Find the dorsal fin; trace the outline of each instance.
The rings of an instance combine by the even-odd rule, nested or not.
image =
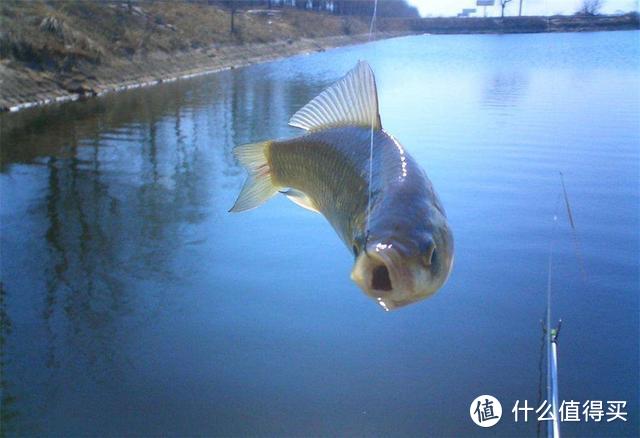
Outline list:
[[[325,90],[293,115],[289,122],[289,125],[311,131],[342,126],[352,126],[371,127],[372,123],[374,129],[378,130],[382,129],[378,108],[378,99],[374,74],[368,63],[360,60],[357,65],[340,80]]]

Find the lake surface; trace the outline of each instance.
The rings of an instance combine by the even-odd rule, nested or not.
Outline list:
[[[563,319],[559,345],[560,400],[627,400],[628,421],[562,423],[565,436],[637,436],[639,371],[640,31],[567,34],[406,37],[333,50],[79,102],[0,116],[1,127],[2,397],[2,429],[10,435],[98,436],[201,435],[536,435],[536,417],[515,423],[511,411],[516,400],[539,406],[541,321],[545,314],[549,252],[552,246],[552,319]],[[300,134],[286,123],[295,111],[356,64],[357,59],[368,59],[377,75],[383,127],[395,135],[426,170],[446,208],[456,241],[456,261],[449,281],[433,298],[387,314],[348,279],[354,259],[325,220],[278,196],[253,212],[228,214],[245,176],[231,154],[233,145]],[[503,418],[493,429],[480,429],[468,417],[473,398],[488,393],[502,401]],[[577,232],[572,234],[562,200],[559,172],[563,171]]]

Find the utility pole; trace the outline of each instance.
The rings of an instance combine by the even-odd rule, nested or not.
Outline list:
[[[236,0],[230,0],[230,32],[231,34],[235,34],[236,29],[235,28],[235,15],[237,7]]]

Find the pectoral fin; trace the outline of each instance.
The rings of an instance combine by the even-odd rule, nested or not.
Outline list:
[[[280,193],[284,194],[286,197],[296,204],[308,210],[318,213],[320,213],[312,199],[303,192],[298,190],[292,189],[288,189],[286,190],[281,190]]]

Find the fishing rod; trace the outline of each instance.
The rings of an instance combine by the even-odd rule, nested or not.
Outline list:
[[[560,438],[560,421],[558,417],[559,413],[558,368],[558,359],[557,352],[558,338],[563,320],[559,320],[558,325],[553,329],[547,332],[549,349],[548,372],[548,396],[551,400],[551,408],[553,413],[552,420],[548,424],[548,437],[553,438]]]
[[[547,399],[547,403],[550,403],[551,419],[547,424],[547,436],[550,438],[560,438],[561,434],[560,429],[559,407],[558,370],[558,340],[560,331],[562,324],[562,319],[559,320],[555,328],[551,328],[551,303],[553,252],[555,240],[557,236],[558,206],[560,199],[564,200],[567,216],[572,232],[574,247],[583,278],[586,279],[586,272],[581,255],[580,244],[577,234],[575,223],[566,188],[563,173],[559,172],[562,191],[558,198],[554,215],[554,220],[553,233],[549,248],[548,263],[546,323],[542,326],[543,332],[543,341],[547,346],[547,377],[546,381]]]

